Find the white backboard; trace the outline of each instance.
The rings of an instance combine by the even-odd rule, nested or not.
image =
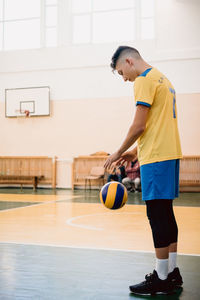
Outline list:
[[[30,116],[49,116],[50,114],[50,89],[47,85],[43,87],[18,88],[10,89],[6,89],[5,92],[5,116],[8,117],[16,117],[23,116],[25,111],[29,110],[28,111],[30,112]]]

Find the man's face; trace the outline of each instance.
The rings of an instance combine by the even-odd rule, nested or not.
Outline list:
[[[133,60],[126,58],[128,59],[123,60],[118,62],[116,66],[116,70],[120,76],[121,75],[123,77],[124,81],[128,81],[132,82],[135,81],[136,77],[138,76],[136,70],[134,66],[134,64]]]

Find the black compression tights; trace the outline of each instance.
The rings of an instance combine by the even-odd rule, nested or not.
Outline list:
[[[168,247],[171,243],[175,243],[177,242],[178,234],[178,229],[176,221],[173,210],[172,200],[165,199],[159,200],[155,199],[157,200],[150,200],[146,201],[147,213],[152,232],[154,244],[154,247],[157,248]]]

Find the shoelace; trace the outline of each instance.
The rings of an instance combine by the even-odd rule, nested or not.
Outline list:
[[[152,282],[152,281],[155,276],[153,273],[150,273],[145,276],[145,280],[148,282]]]

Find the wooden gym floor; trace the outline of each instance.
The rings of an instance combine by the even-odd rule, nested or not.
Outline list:
[[[125,207],[118,211],[111,211],[107,209],[99,202],[98,191],[84,191],[56,190],[38,189],[35,193],[30,189],[6,189],[0,188],[0,299],[6,300],[23,299],[60,299],[80,300],[84,299],[93,300],[122,300],[139,298],[130,294],[128,286],[143,280],[145,274],[151,272],[154,267],[154,259],[152,238],[145,210],[145,206],[141,199],[141,194],[129,193],[129,200]],[[181,193],[179,199],[174,200],[175,212],[179,227],[179,252],[178,261],[181,272],[184,278],[184,288],[169,296],[154,297],[158,298],[193,300],[200,299],[200,292],[199,288],[200,274],[200,193]]]

